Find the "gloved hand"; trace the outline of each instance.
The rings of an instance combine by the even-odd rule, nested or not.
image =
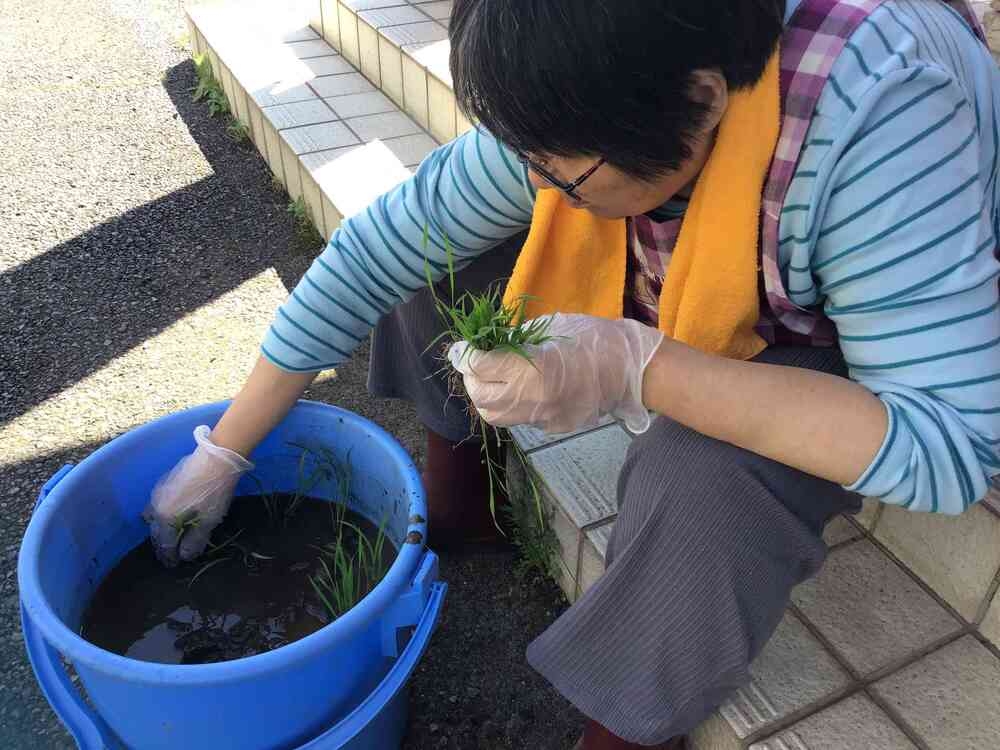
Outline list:
[[[215,527],[221,522],[229,508],[235,487],[241,476],[253,468],[253,464],[234,452],[213,444],[209,438],[210,427],[200,426],[193,431],[197,447],[192,454],[184,458],[167,474],[159,480],[151,495],[151,501],[142,515],[150,527],[151,537],[157,556],[164,564],[172,566],[180,560],[190,560],[199,556],[204,550]]]
[[[541,345],[526,347],[531,362],[516,353],[470,351],[466,342],[455,343],[449,350],[449,361],[462,374],[468,395],[482,417],[495,426],[531,425],[550,433],[566,433],[597,424],[603,415],[610,414],[622,420],[633,433],[641,433],[649,428],[651,420],[642,400],[643,373],[664,338],[660,331],[632,320],[609,320],[583,315],[555,314],[547,333],[554,338]]]

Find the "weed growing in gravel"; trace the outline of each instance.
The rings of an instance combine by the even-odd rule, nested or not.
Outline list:
[[[225,115],[230,113],[230,106],[223,89],[213,73],[210,60],[204,53],[193,57],[198,83],[194,89],[192,97],[195,102],[206,100],[209,114],[212,118],[219,114]]]
[[[304,196],[301,196],[288,204],[287,211],[294,217],[296,235],[299,240],[312,246],[322,243],[322,238],[314,223],[311,209],[305,201]]]
[[[510,502],[504,510],[507,519],[514,531],[513,540],[519,554],[516,573],[522,580],[533,572],[545,576],[556,578],[558,574],[557,560],[558,540],[551,524],[555,511],[545,511],[540,490],[540,480],[524,452],[513,438],[509,438],[507,444],[515,453],[512,461],[507,463],[507,494]],[[510,474],[511,469],[518,472],[520,481],[515,484]]]
[[[242,145],[248,143],[250,139],[250,128],[248,124],[237,118],[234,118],[227,127],[227,134],[237,143]]]

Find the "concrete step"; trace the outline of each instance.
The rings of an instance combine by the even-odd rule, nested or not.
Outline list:
[[[313,5],[312,27],[398,106],[442,143],[448,141],[471,127],[456,107],[448,64],[449,46],[447,35],[452,3],[448,1],[420,2],[413,0],[321,0]]]
[[[188,11],[194,53],[207,55],[236,116],[250,127],[252,141],[293,200],[303,196],[316,228],[328,238],[343,219],[365,208],[377,197],[409,177],[416,166],[439,143],[309,26],[316,3],[297,0],[280,4],[252,0],[190,7]]]

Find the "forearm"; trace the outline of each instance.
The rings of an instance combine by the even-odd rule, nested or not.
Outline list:
[[[643,386],[643,400],[647,407],[704,434],[843,485],[854,483],[871,463],[884,440],[889,422],[882,401],[862,386],[837,376],[798,368],[732,360],[706,354],[667,338],[646,370]]]
[[[285,416],[315,378],[318,373],[291,373],[281,370],[266,359],[260,357],[245,384],[210,435],[215,444],[247,457],[257,445]]]

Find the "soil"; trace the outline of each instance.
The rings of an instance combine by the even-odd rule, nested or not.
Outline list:
[[[273,650],[312,634],[334,619],[319,598],[310,579],[320,568],[321,549],[335,541],[337,524],[332,502],[275,495],[266,504],[261,496],[237,497],[224,522],[212,534],[212,544],[201,558],[169,569],[156,560],[151,543],[143,542],[125,556],[100,585],[87,610],[81,633],[87,640],[107,650],[139,660],[172,664],[201,664],[237,659]],[[357,514],[346,512],[342,520],[357,527],[374,543],[379,530]],[[387,540],[383,550],[381,570],[386,571],[397,550]],[[357,544],[356,533],[350,530],[343,536],[345,551],[353,557]],[[378,581],[361,582],[369,591]]]

